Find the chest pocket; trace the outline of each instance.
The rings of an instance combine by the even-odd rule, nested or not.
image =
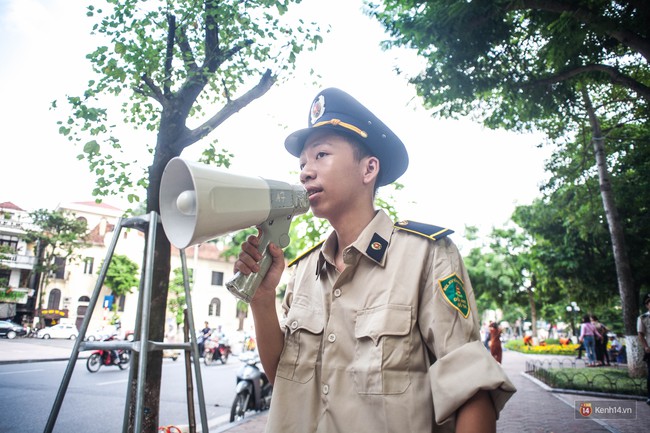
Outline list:
[[[284,349],[280,357],[276,375],[285,379],[301,383],[307,383],[314,375],[324,327],[323,322],[323,316],[312,310],[294,304],[289,311],[286,322]]]
[[[406,390],[410,383],[409,371],[410,363],[409,355],[411,351],[412,306],[389,304],[380,307],[358,311],[355,328],[356,346],[353,370],[356,388],[359,394],[397,394],[402,393]]]

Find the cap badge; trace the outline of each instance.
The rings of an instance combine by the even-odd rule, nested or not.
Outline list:
[[[319,95],[314,101],[311,108],[310,113],[310,118],[312,126],[320,117],[322,117],[325,111],[325,101],[323,95]]]

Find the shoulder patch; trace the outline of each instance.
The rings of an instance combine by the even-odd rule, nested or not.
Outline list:
[[[393,226],[397,229],[422,236],[423,236],[435,241],[446,237],[454,232],[453,230],[433,225],[426,224],[407,220],[398,222]]]
[[[463,281],[456,273],[455,273],[445,278],[438,280],[439,287],[445,300],[462,315],[462,317],[467,318],[469,314],[469,305]]]
[[[319,242],[305,251],[300,254],[286,266],[290,267],[297,263],[303,258],[310,254],[313,251],[321,246],[325,241],[324,240]]]

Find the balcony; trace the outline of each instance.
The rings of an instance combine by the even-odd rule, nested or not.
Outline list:
[[[22,269],[31,270],[37,262],[37,258],[35,256],[31,256],[16,254],[4,254],[0,256],[0,264],[6,266],[11,269]]]

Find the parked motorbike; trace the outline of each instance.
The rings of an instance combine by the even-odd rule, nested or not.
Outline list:
[[[216,342],[210,340],[206,341],[205,345],[204,354],[204,362],[207,367],[211,365],[218,360],[223,364],[226,364],[231,353],[231,348],[227,341],[223,340]]]
[[[261,411],[266,410],[270,407],[273,387],[265,373],[259,367],[260,360],[259,355],[255,352],[243,352],[239,358],[244,364],[239,370],[236,377],[237,382],[236,389],[236,395],[231,409],[230,422],[243,419],[247,410]]]
[[[115,350],[105,349],[97,349],[88,357],[86,365],[89,372],[95,373],[103,366],[116,366],[123,370],[128,367],[130,360],[130,351],[122,349]],[[109,341],[114,339],[113,335],[104,341]]]

